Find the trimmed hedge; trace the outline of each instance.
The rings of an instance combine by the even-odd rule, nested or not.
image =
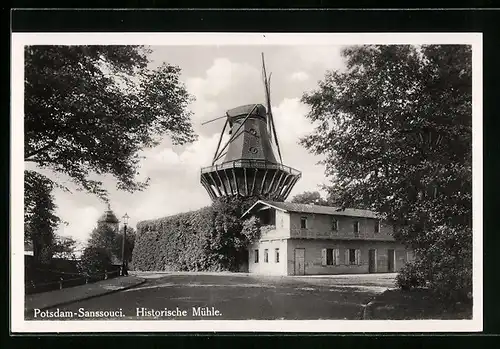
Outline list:
[[[246,263],[247,255],[246,248],[253,237],[242,232],[243,224],[240,217],[257,199],[236,197],[219,199],[210,206],[197,210],[153,220],[142,221],[137,224],[137,235],[130,268],[139,271],[220,271],[224,270],[237,271],[242,264]]]

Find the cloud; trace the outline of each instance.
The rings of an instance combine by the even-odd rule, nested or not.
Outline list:
[[[197,97],[191,108],[194,114],[194,121],[206,120],[213,117],[222,116],[229,106],[233,106],[254,103],[263,99],[263,90],[261,80],[261,71],[247,63],[232,62],[226,58],[215,58],[213,63],[206,71],[203,77],[191,77],[186,79],[186,86],[188,91]]]
[[[309,75],[306,73],[302,71],[298,71],[291,74],[290,79],[293,81],[305,81],[309,79]]]

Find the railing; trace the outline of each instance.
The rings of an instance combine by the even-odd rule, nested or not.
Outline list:
[[[334,231],[323,231],[308,229],[291,229],[290,236],[292,238],[322,239],[328,239],[351,240],[362,240],[385,241],[394,241],[393,237],[387,234],[374,235],[367,232],[357,232],[359,233],[352,232],[350,233]]]
[[[91,274],[83,273],[72,273],[53,271],[52,272],[63,275],[74,276],[74,277],[65,278],[61,276],[58,281],[53,281],[40,283],[36,283],[32,280],[25,284],[25,290],[26,294],[42,292],[72,287],[98,281],[105,280],[109,278],[115,277],[120,275],[121,270],[108,271],[106,270],[102,273]]]
[[[204,167],[201,169],[201,173],[213,172],[214,171],[232,168],[248,168],[271,169],[279,169],[291,174],[300,176],[301,172],[295,169],[288,166],[282,164],[274,163],[265,160],[249,159],[239,159],[241,160],[236,160],[214,165],[212,166]]]

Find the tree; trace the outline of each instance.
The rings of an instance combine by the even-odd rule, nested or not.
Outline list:
[[[295,195],[292,199],[291,201],[292,203],[309,204],[320,205],[327,206],[328,204],[327,200],[323,199],[318,191],[310,192],[307,191],[300,194]]]
[[[52,247],[52,252],[54,257],[66,259],[75,259],[75,253],[77,242],[76,240],[70,237],[55,236],[54,243]]]
[[[107,201],[107,191],[101,181],[91,178],[95,175],[109,174],[116,179],[118,189],[130,191],[141,190],[147,185],[148,180],[136,181],[141,149],[155,146],[165,136],[170,136],[174,144],[182,144],[196,140],[190,120],[191,113],[186,109],[192,98],[179,79],[180,68],[165,63],[153,71],[148,67],[150,51],[142,46],[25,46],[24,160],[35,164],[37,168],[45,168],[68,176],[76,183],[79,190],[85,190]],[[67,190],[53,180],[31,171],[25,171],[25,199],[28,206],[25,210],[25,220],[28,233],[36,242],[34,254],[39,256],[41,250],[49,251],[53,242],[51,235],[58,222],[54,204],[48,202],[49,189],[57,185]],[[47,204],[51,207],[33,210],[36,201],[38,206]],[[43,187],[33,184],[36,179]]]
[[[119,247],[117,244],[118,234],[115,229],[107,225],[100,225],[91,232],[87,245],[89,247],[99,248],[104,250],[108,252],[111,259],[121,259],[121,244]]]
[[[110,226],[102,225],[92,230],[87,246],[104,249],[108,252],[111,259],[117,261],[121,261],[122,257],[122,250],[123,232],[121,228],[118,232]],[[132,257],[132,253],[135,242],[135,230],[131,227],[128,226],[125,245],[125,255],[127,256],[127,260],[130,261]]]
[[[79,263],[79,267],[81,271],[90,275],[94,275],[103,273],[111,270],[112,266],[111,258],[109,253],[106,249],[92,246],[88,246],[83,252]]]
[[[317,90],[304,95],[302,101],[311,108],[308,118],[317,124],[316,130],[302,140],[302,144],[312,152],[325,155],[326,174],[332,180],[329,190],[337,205],[374,209],[386,215],[397,227],[395,237],[416,250],[419,260],[417,268],[433,288],[448,295],[468,293],[471,288],[472,259],[472,108],[472,80],[471,47],[464,45],[431,45],[427,46],[391,45],[352,47],[347,48],[342,52],[347,64],[347,70],[328,72]]]
[[[80,187],[105,199],[107,193],[101,182],[89,178],[91,174],[110,174],[117,179],[118,189],[133,191],[143,188],[147,181],[137,183],[135,179],[140,158],[139,151],[146,147],[153,147],[166,135],[170,136],[174,144],[181,144],[195,140],[187,105],[192,99],[179,79],[180,68],[165,63],[155,70],[148,69],[148,55],[150,51],[140,46],[27,46],[25,50],[25,155],[25,161],[32,162],[38,166],[68,175]]]
[[[52,193],[53,187],[53,183],[45,177],[33,171],[25,171],[25,193],[24,220],[25,224],[24,231],[25,235],[24,237],[26,242],[30,241],[33,248],[33,254],[35,262],[46,264],[50,262],[53,253],[52,248],[54,241],[54,231],[61,221],[55,214],[56,207]]]

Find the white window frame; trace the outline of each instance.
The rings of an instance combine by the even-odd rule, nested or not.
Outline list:
[[[361,250],[359,249],[349,248],[345,250],[345,265],[361,265]],[[354,263],[351,263],[350,256],[350,251],[352,250],[356,251],[353,253],[355,254]]]
[[[269,251],[268,249],[264,249],[264,263],[269,263]]]
[[[378,220],[377,219],[375,223],[375,227],[374,231],[376,235],[377,234],[380,233],[381,229],[381,220],[379,219]]]
[[[254,249],[254,261],[255,265],[257,263],[259,263],[259,249]]]
[[[322,266],[336,266],[340,264],[340,250],[337,248],[323,248],[321,252],[322,254]],[[328,264],[328,251],[331,250],[332,252],[332,264]]]
[[[279,256],[280,258],[279,252],[279,248],[275,248],[275,263],[279,263],[280,261]]]
[[[358,221],[354,221],[353,226],[353,232],[355,233],[359,233],[360,231],[360,222]]]

